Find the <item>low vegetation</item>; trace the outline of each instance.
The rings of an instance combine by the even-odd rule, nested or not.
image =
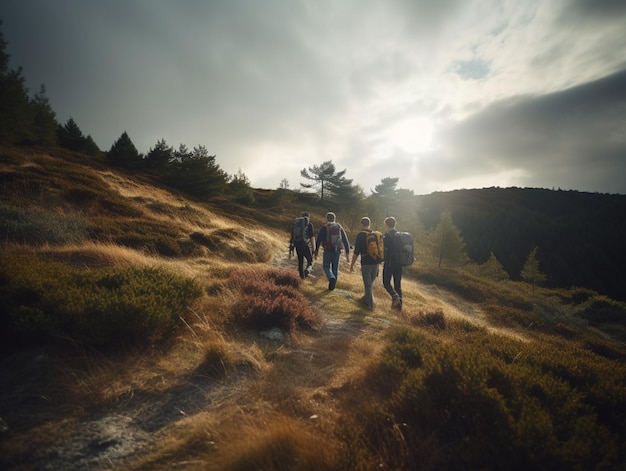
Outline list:
[[[619,469],[626,466],[626,326],[626,305],[587,288],[551,289],[509,279],[493,259],[483,266],[464,261],[439,269],[429,250],[418,248],[418,262],[406,270],[403,312],[392,311],[388,295],[377,280],[374,290],[377,306],[373,312],[362,309],[357,301],[363,288],[359,274],[348,274],[344,261],[336,291],[329,291],[319,260],[310,279],[301,280],[287,254],[286,226],[301,209],[303,195],[257,193],[255,200],[268,214],[268,224],[245,212],[237,201],[196,201],[70,156],[12,150],[2,153],[0,284],[0,324],[2,340],[0,407],[0,467],[19,470],[111,467],[133,470],[206,469],[212,470],[537,469]],[[325,211],[316,206],[315,218]]]

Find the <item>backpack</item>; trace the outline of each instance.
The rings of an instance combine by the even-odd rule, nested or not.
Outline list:
[[[366,241],[367,253],[376,263],[381,263],[384,259],[384,245],[381,232],[377,231],[362,231],[366,233],[365,237]]]
[[[306,245],[310,239],[307,237],[308,233],[308,224],[307,220],[303,217],[295,218],[293,227],[292,232],[292,240],[295,245]]]
[[[414,261],[413,238],[411,234],[407,232],[396,232],[393,237],[394,262],[395,262],[402,266],[407,266],[413,264]]]
[[[342,237],[341,236],[341,226],[337,223],[329,223],[327,227],[326,234],[326,240],[324,246],[324,250],[332,250],[333,252],[337,252],[341,250]]]

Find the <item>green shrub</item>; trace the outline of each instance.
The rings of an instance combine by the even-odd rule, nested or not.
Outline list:
[[[68,215],[36,208],[25,208],[3,204],[0,204],[0,238],[5,242],[11,242],[38,246],[46,244],[52,244],[56,245],[79,242],[88,239],[93,229],[92,225],[83,217],[77,214]]]
[[[352,422],[350,426],[361,439],[381,448],[376,455],[385,455],[385,450],[398,449],[401,439],[405,456],[393,458],[395,469],[415,469],[415,463],[437,463],[439,469],[610,469],[625,464],[626,453],[620,446],[626,439],[625,390],[626,368],[564,341],[528,344],[491,335],[483,330],[465,334],[462,342],[435,342],[433,335],[420,334],[416,329],[391,330],[379,360],[366,374],[362,401],[356,405],[355,417],[368,413],[370,397],[379,397],[377,417],[388,417],[374,426]],[[403,424],[402,435],[390,433],[397,424]],[[358,419],[364,424],[375,420],[372,415],[368,420]]]
[[[173,327],[191,302],[201,294],[201,288],[194,282],[157,268],[113,268],[85,271],[62,264],[19,255],[11,256],[3,255],[2,260],[1,276],[7,282],[0,291],[0,304],[5,315],[4,323],[9,333],[14,332],[27,339],[46,338],[65,338],[95,346],[112,346],[125,343],[139,343],[159,337]]]
[[[594,296],[582,304],[580,314],[579,314],[582,318],[587,320],[592,324],[609,323],[613,322],[622,323],[626,322],[626,304],[611,299],[603,296]]]

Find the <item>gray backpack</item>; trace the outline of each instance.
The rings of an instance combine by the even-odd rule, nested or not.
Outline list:
[[[414,256],[414,249],[413,238],[411,234],[407,232],[396,232],[393,237],[393,252],[394,262],[402,266],[407,266],[412,265],[415,259]]]

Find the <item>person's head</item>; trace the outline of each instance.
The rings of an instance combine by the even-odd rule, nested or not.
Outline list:
[[[326,218],[328,222],[335,222],[336,218],[336,217],[335,213],[331,212],[329,212],[326,214]]]
[[[363,228],[369,228],[371,223],[371,221],[369,217],[363,217],[360,222]]]
[[[302,217],[306,218],[308,220],[310,217],[310,213],[305,211],[303,212],[302,213]]]
[[[394,229],[396,224],[396,221],[394,217],[387,217],[384,221],[385,224],[388,229]]]

